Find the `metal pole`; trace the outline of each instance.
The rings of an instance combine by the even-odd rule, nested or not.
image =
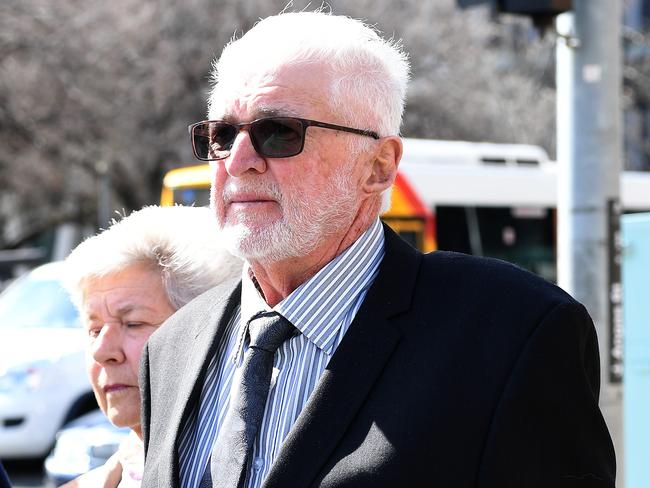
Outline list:
[[[558,197],[558,284],[585,305],[593,318],[599,338],[601,357],[601,380],[600,405],[614,441],[618,467],[617,486],[624,487],[623,459],[622,374],[622,323],[620,314],[619,195],[619,175],[622,163],[621,120],[621,29],[622,13],[620,0],[574,0],[574,11],[558,16],[557,73],[557,153],[559,178]]]

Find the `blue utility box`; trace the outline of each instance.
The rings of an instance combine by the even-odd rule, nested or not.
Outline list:
[[[650,488],[650,213],[626,215],[622,217],[623,256],[622,269],[624,342],[624,424],[625,478],[626,488]],[[624,461],[619,459],[619,465]]]

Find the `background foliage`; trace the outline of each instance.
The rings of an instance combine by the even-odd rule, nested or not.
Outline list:
[[[168,169],[192,162],[186,126],[204,117],[210,62],[232,36],[250,28],[258,18],[282,11],[287,0],[155,0],[113,0],[109,3],[95,0],[2,0],[0,10],[0,248],[16,247],[59,222],[72,221],[92,226],[97,224],[97,175],[105,168],[111,180],[113,208],[129,210],[158,201],[162,176]],[[537,39],[526,21],[513,18],[492,22],[486,9],[457,10],[454,0],[423,2],[416,0],[331,0],[332,11],[368,20],[386,35],[401,38],[412,59],[413,75],[403,129],[404,136],[540,144],[553,154],[554,126],[554,67],[552,38]],[[296,1],[288,9],[301,10],[310,4]]]

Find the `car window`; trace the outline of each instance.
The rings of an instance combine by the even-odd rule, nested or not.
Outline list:
[[[14,328],[37,327],[58,328],[81,327],[77,312],[70,299],[58,280],[48,279],[35,279],[28,275],[8,287],[0,296],[0,328]]]

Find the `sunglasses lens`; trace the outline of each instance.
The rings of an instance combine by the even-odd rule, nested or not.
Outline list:
[[[230,124],[223,122],[210,122],[196,125],[192,131],[192,139],[195,155],[198,159],[205,160],[209,160],[222,159],[228,156],[237,133],[237,128]]]
[[[274,117],[258,120],[249,125],[249,131],[255,150],[262,156],[273,158],[283,158],[297,155],[303,150],[305,127],[300,119],[284,117]],[[247,124],[234,125],[223,121],[211,121],[200,123],[192,126],[191,136],[195,155],[198,159],[209,161],[223,159],[229,156],[235,139],[241,127],[246,127]]]
[[[264,156],[274,158],[281,158],[294,156],[298,154],[302,151],[303,145],[304,128],[300,120],[289,118],[269,118],[259,120],[253,123],[250,130],[251,135],[259,153]]]

